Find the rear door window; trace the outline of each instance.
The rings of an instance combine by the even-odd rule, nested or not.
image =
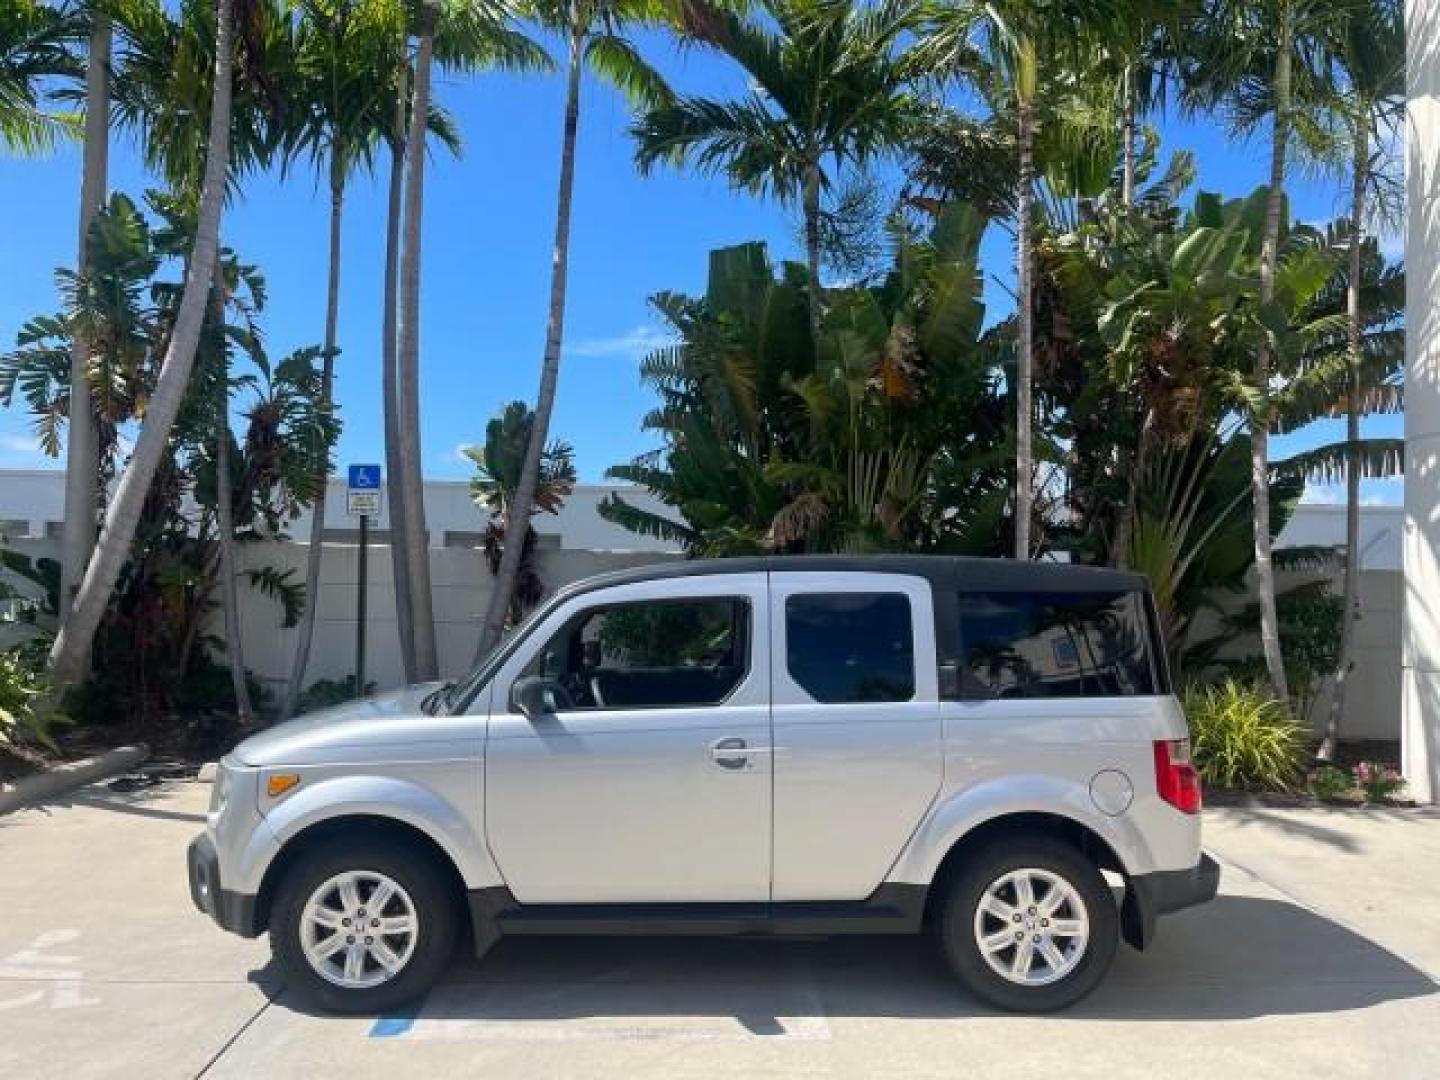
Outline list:
[[[785,600],[787,668],[791,678],[817,702],[824,704],[909,701],[915,694],[914,644],[910,600],[901,593],[838,592],[793,594]]]
[[[1157,694],[1157,682],[1148,640],[1146,612],[1141,594],[1133,592],[1093,593],[980,593],[962,594],[959,598],[962,652],[961,697],[982,699],[1131,696]]]

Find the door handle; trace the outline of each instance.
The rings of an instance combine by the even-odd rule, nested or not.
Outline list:
[[[714,741],[708,749],[712,760],[719,767],[732,770],[748,769],[750,756],[762,752],[757,748],[748,747],[745,739],[740,737],[727,737]]]

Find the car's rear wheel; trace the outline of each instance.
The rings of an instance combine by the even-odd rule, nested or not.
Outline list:
[[[452,956],[457,930],[457,906],[448,882],[430,858],[393,845],[343,839],[303,855],[288,870],[277,892],[271,923],[272,952],[286,974],[288,986],[327,1010],[350,1013],[379,1012],[412,1000],[431,988]]]
[[[1010,1011],[1045,1012],[1067,1007],[1088,994],[1101,981],[1116,952],[1119,924],[1116,903],[1101,872],[1089,859],[1069,845],[1045,836],[1026,836],[992,844],[970,856],[950,879],[937,925],[944,952],[955,973],[972,993],[991,1004]]]

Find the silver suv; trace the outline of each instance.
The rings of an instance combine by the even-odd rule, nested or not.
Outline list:
[[[379,1012],[424,993],[444,970],[465,927],[478,955],[508,934],[758,934],[933,933],[960,981],[978,997],[1006,1009],[1044,1012],[1076,1002],[1101,980],[1121,939],[1142,950],[1152,941],[1156,916],[1213,898],[1219,867],[1200,851],[1199,782],[1188,757],[1187,725],[1172,692],[1145,579],[1097,568],[934,557],[703,560],[603,575],[566,588],[541,607],[463,681],[414,687],[304,717],[246,740],[221,762],[205,832],[188,849],[192,898],[225,929],[250,937],[266,931],[289,984],[326,1009]]]

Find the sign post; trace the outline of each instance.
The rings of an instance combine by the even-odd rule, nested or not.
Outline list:
[[[380,513],[381,470],[379,465],[349,465],[347,488],[347,515],[359,518],[359,541],[357,574],[355,680],[356,697],[363,697],[365,692],[365,657],[367,610],[368,561],[368,525],[370,516]]]

